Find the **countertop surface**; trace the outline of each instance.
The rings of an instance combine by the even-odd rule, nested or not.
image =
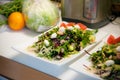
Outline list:
[[[5,31],[1,32],[0,33],[0,55],[15,61],[19,63],[21,63],[30,67],[37,70],[53,76],[59,79],[66,80],[97,80],[97,79],[90,77],[81,73],[77,72],[73,70],[68,67],[68,66],[73,63],[72,62],[60,67],[57,67],[52,65],[41,63],[40,64],[39,60],[29,56],[22,54],[19,52],[18,52],[11,48],[12,46],[28,41],[36,36],[40,34],[41,33],[37,33],[30,30],[26,28],[22,29],[24,30],[18,31],[13,31],[8,28]],[[113,34],[115,37],[120,36],[120,24],[116,24],[110,23],[100,28],[99,27],[99,31],[100,35],[102,31],[107,32],[109,34]],[[120,22],[120,18],[119,21],[117,22]]]
[[[1,63],[0,68],[0,80],[58,80],[58,79],[54,77],[44,73],[36,70],[27,66],[12,60],[4,57],[2,56],[0,56],[0,65]]]

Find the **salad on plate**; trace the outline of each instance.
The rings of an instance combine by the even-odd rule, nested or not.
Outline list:
[[[96,80],[120,80],[120,36],[116,38],[112,35],[107,35],[107,38],[106,35],[104,39],[101,40],[103,41],[99,43],[96,47],[91,50],[86,50],[86,49],[84,50],[85,54],[84,52],[85,55],[83,57],[79,58],[80,59],[76,61],[69,66],[70,68],[76,71],[84,74],[90,77],[91,77]]]
[[[120,80],[120,37],[115,38],[113,35],[110,35],[107,40],[107,43],[103,45],[101,49],[99,50],[98,50],[90,55],[89,58],[92,63],[92,67],[89,68],[91,68],[90,70],[94,73],[98,75],[102,78],[108,80]]]
[[[67,23],[68,22],[63,22],[58,26],[57,26],[50,30],[46,32],[39,36],[38,35],[38,40],[33,43],[33,44],[28,47],[28,50],[33,52],[39,57],[47,59],[51,61],[52,60],[59,61],[65,58],[75,54],[79,54],[79,50],[80,51],[87,46],[95,42],[95,35],[97,32],[97,30],[92,30],[87,28],[84,24],[80,23],[75,23],[71,22]]]

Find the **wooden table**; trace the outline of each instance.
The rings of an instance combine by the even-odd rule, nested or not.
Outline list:
[[[22,64],[16,62],[7,58],[0,56],[0,76],[4,77],[10,80],[58,80],[58,79],[54,77],[44,73],[31,68]]]

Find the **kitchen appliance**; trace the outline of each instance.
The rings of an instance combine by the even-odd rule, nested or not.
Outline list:
[[[112,11],[113,15],[115,15],[119,17],[120,17],[120,0],[112,0]]]
[[[105,25],[111,21],[109,19],[111,15],[111,0],[61,0],[61,11],[63,20],[69,21],[80,22],[84,23],[86,25],[91,28],[99,28]]]

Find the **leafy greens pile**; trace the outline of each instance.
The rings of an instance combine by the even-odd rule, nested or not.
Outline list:
[[[8,17],[12,12],[18,11],[22,12],[22,4],[23,0],[11,0],[11,1],[4,4],[0,4],[0,14],[6,16],[4,17]]]

